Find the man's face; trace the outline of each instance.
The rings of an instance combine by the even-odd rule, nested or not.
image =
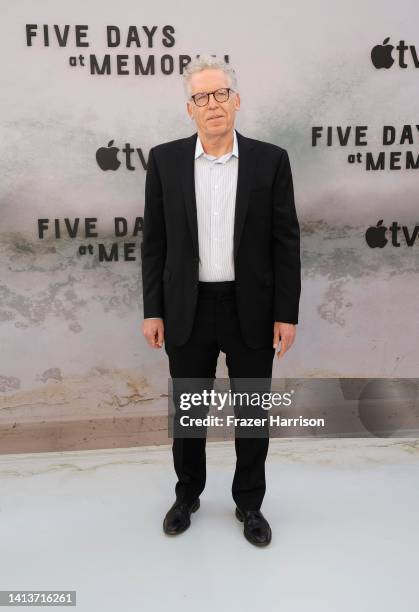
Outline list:
[[[196,105],[193,100],[187,102],[187,109],[189,116],[195,120],[198,130],[205,135],[210,136],[222,135],[231,132],[234,126],[235,114],[240,106],[240,99],[238,93],[230,91],[229,99],[225,102],[217,102],[212,94],[210,97],[207,105],[201,107]],[[209,93],[221,88],[229,88],[229,81],[227,76],[222,70],[216,69],[206,69],[192,75],[190,80],[191,94],[194,95],[200,93]]]

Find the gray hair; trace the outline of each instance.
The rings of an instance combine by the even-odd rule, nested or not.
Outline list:
[[[183,74],[183,81],[184,89],[187,99],[189,99],[191,95],[190,79],[193,74],[208,69],[219,69],[227,75],[229,83],[229,87],[235,91],[237,91],[237,80],[234,69],[226,62],[222,59],[218,59],[210,55],[201,55],[190,62],[187,66]]]

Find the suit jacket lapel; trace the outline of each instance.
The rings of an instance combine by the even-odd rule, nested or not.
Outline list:
[[[234,234],[233,244],[234,248],[234,260],[236,259],[237,253],[248,207],[249,195],[252,182],[254,168],[253,157],[254,153],[252,140],[245,137],[236,131],[239,152],[238,165],[238,175],[235,207]],[[196,142],[198,134],[196,133],[190,137],[183,140],[180,161],[180,173],[187,217],[193,243],[197,256],[199,255],[197,216],[194,174],[194,159]]]
[[[248,207],[250,189],[253,179],[253,175],[255,166],[254,161],[254,145],[252,140],[245,137],[236,131],[237,135],[238,148],[239,152],[238,162],[238,174],[236,198],[234,228],[234,262],[236,258]]]
[[[194,161],[195,149],[197,137],[197,132],[190,137],[182,141],[182,149],[180,153],[180,174],[188,222],[196,254],[199,258],[198,231],[194,175]]]

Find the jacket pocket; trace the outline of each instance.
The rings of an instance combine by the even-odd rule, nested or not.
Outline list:
[[[265,187],[261,186],[263,187],[258,187],[250,189],[250,196],[254,195],[255,196],[261,196],[269,197],[271,193],[271,190],[267,187]]]

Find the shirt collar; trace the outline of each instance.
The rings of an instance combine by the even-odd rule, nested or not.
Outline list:
[[[224,155],[217,158],[204,152],[200,138],[198,133],[197,135],[195,151],[195,160],[202,155],[206,158],[212,161],[217,161],[215,162],[223,163],[227,162],[230,157],[234,155],[238,158],[239,154],[238,149],[236,130],[233,130],[233,148],[231,152],[229,152]]]

